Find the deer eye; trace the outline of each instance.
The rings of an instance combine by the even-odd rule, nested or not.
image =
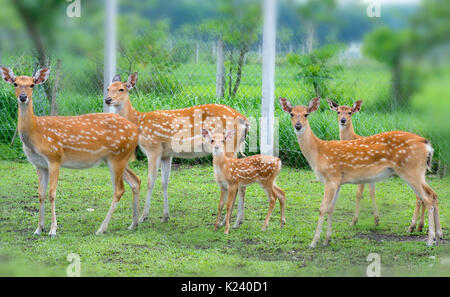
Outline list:
[[[304,117],[307,118],[309,114],[305,114]]]
[[[351,115],[353,113],[350,112],[347,114]]]
[[[295,115],[292,113],[290,113],[290,116],[293,117]]]
[[[34,88],[34,86],[36,85],[32,84],[31,83],[30,88]]]
[[[15,86],[13,87],[17,87],[18,86],[17,83],[12,84]]]
[[[119,89],[119,92],[123,92],[124,91],[123,87],[122,89]]]

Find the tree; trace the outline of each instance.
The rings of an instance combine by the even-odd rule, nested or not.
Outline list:
[[[316,33],[317,27],[319,23],[325,23],[331,21],[331,16],[336,4],[335,0],[308,0],[300,2],[302,3],[297,9],[301,19],[305,20],[306,22],[307,37],[306,42],[306,51],[309,55],[312,52],[316,43]]]
[[[329,60],[336,55],[343,46],[339,44],[331,44],[318,49],[313,50],[310,54],[306,54],[302,55],[298,54],[288,54],[287,57],[288,62],[293,65],[298,66],[300,71],[297,75],[298,79],[312,85],[316,96],[321,97],[328,92],[328,88],[327,81],[335,77],[336,74],[342,70],[342,67],[338,65],[336,66],[330,65]]]
[[[219,7],[220,17],[213,19],[209,19],[200,25],[200,29],[216,40],[221,39],[228,50],[229,59],[225,63],[228,69],[228,90],[229,96],[235,97],[240,85],[245,57],[250,50],[250,46],[258,40],[259,32],[261,25],[261,10],[259,2],[251,0],[219,0]],[[238,51],[238,57],[237,61],[234,59],[234,51]],[[233,85],[232,80],[233,72],[236,72],[236,78]]]
[[[407,96],[402,96],[401,84],[402,80],[402,64],[409,42],[410,33],[407,31],[402,31],[396,32],[387,27],[380,27],[367,35],[364,39],[363,51],[366,55],[371,57],[380,62],[384,63],[390,67],[392,75],[392,106],[395,108],[407,104]]]
[[[25,1],[27,0],[12,0],[11,2],[20,16],[33,43],[35,50],[36,50],[35,55],[41,67],[49,65],[49,53],[48,49],[53,42],[53,36],[52,31],[54,28],[57,21],[57,17],[56,14],[61,6],[65,2],[57,0]],[[52,91],[48,83],[43,85],[46,96],[50,104],[54,108],[54,102],[52,102]]]

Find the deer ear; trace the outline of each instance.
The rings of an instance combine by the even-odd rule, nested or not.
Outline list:
[[[235,130],[228,130],[224,132],[224,140],[227,141],[231,140],[233,137],[235,133]]]
[[[320,104],[320,99],[321,98],[318,97],[314,98],[310,101],[308,106],[307,108],[307,112],[310,113],[311,113],[317,110]]]
[[[113,77],[112,82],[112,83],[117,82],[121,82],[121,76],[118,74],[117,74]]]
[[[279,100],[281,107],[285,112],[290,113],[291,113],[293,108],[291,103],[286,98],[280,97]]]
[[[136,84],[137,83],[138,73],[136,72],[132,73],[131,73],[128,78],[127,84],[127,88],[129,89],[133,88]]]
[[[0,67],[2,78],[7,82],[13,84],[15,81],[15,76],[12,70],[7,67],[3,66]]]
[[[211,142],[211,138],[212,139],[210,131],[207,129],[202,128],[202,134],[203,138],[209,142]]]
[[[46,67],[48,68],[43,68],[38,70],[35,74],[33,78],[35,84],[37,85],[42,84],[46,82],[49,76],[50,72],[50,67]]]
[[[359,111],[360,111],[361,107],[363,101],[361,100],[357,100],[359,101],[356,101],[352,107],[352,112],[355,113]]]
[[[327,99],[328,103],[329,106],[331,110],[335,111],[339,111],[338,110],[339,105],[337,103],[330,99]]]

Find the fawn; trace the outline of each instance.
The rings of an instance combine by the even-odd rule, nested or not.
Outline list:
[[[108,213],[97,233],[98,234],[105,232],[118,203],[124,192],[123,179],[129,184],[133,192],[133,220],[130,229],[134,229],[138,223],[138,209],[140,180],[127,166],[129,160],[134,154],[138,141],[138,128],[132,123],[118,115],[101,113],[76,116],[35,116],[33,112],[32,95],[34,87],[45,82],[49,77],[50,68],[39,69],[33,77],[25,76],[15,76],[11,69],[1,66],[1,73],[4,80],[9,83],[14,85],[19,108],[18,117],[18,129],[23,145],[23,149],[29,161],[35,166],[38,177],[38,189],[40,206],[38,227],[34,233],[39,234],[44,230],[44,205],[47,189],[49,185],[49,198],[51,205],[52,221],[49,236],[56,236],[57,224],[55,209],[55,199],[60,167],[80,169],[95,166],[104,160],[109,167],[114,191],[112,203]]]
[[[360,111],[362,103],[362,100],[359,100],[354,103],[352,107],[346,106],[340,106],[332,100],[328,99],[328,102],[330,109],[336,112],[340,131],[340,140],[353,140],[358,139],[363,137],[354,132],[352,121],[352,115]],[[360,201],[363,195],[365,184],[358,184],[357,187],[355,213],[351,224],[352,226],[356,224],[358,220],[360,208]],[[375,183],[369,183],[369,191],[372,202],[374,218],[375,225],[379,225],[379,215],[376,203],[375,194]]]
[[[215,230],[217,230],[226,196],[227,196],[227,211],[225,221],[225,234],[229,234],[229,223],[237,191],[241,187],[245,187],[253,183],[259,183],[264,190],[269,199],[269,210],[263,225],[262,230],[266,230],[269,220],[277,198],[279,199],[281,210],[281,229],[286,222],[285,215],[285,195],[284,191],[275,185],[275,180],[281,169],[281,160],[275,157],[263,155],[256,155],[239,159],[227,156],[225,153],[225,143],[231,140],[234,135],[234,130],[225,131],[225,133],[217,133],[213,134],[207,129],[202,129],[202,134],[207,143],[212,146],[214,171],[215,179],[221,190],[220,199],[217,218],[215,224]]]
[[[130,74],[126,83],[122,83],[120,75],[116,75],[108,89],[108,93],[105,102],[114,112],[128,119],[139,127],[140,131],[139,138],[139,146],[148,157],[148,185],[146,201],[143,213],[139,221],[144,221],[148,216],[153,188],[159,167],[161,167],[161,180],[164,198],[164,208],[162,221],[167,221],[169,217],[168,195],[167,191],[171,167],[172,157],[187,158],[193,158],[205,156],[210,153],[203,147],[201,127],[221,131],[226,127],[236,130],[237,136],[232,147],[225,152],[229,156],[237,156],[238,150],[242,152],[249,125],[248,120],[241,114],[228,106],[219,104],[208,104],[173,110],[163,110],[148,112],[140,112],[134,109],[129,98],[128,92],[136,85],[138,75],[137,72]],[[234,228],[239,227],[243,220],[243,206],[245,194],[245,187],[240,187],[239,213]]]
[[[400,131],[394,131],[382,133],[367,137],[346,141],[324,141],[315,136],[310,127],[308,120],[308,115],[317,110],[320,102],[319,98],[312,99],[307,107],[303,106],[293,106],[286,98],[278,98],[283,110],[291,115],[291,120],[301,151],[317,176],[325,184],[324,197],[320,207],[318,222],[314,237],[310,245],[311,248],[315,247],[320,237],[325,214],[328,214],[328,225],[324,245],[328,244],[331,238],[332,230],[332,215],[341,185],[346,184],[352,184],[373,183],[390,177],[396,174],[408,184],[425,205],[428,211],[428,222],[429,228],[427,245],[430,246],[443,236],[440,222],[437,197],[436,193],[428,185],[425,180],[425,173],[430,164],[433,150],[428,140],[412,133]]]

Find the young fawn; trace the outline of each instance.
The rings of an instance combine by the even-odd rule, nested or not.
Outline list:
[[[227,156],[224,152],[226,143],[232,139],[234,134],[234,130],[225,131],[225,134],[217,133],[213,134],[207,129],[202,129],[202,134],[205,140],[211,145],[212,149],[215,180],[221,189],[221,193],[217,217],[215,224],[215,230],[217,230],[226,197],[227,195],[227,211],[225,221],[225,234],[229,234],[229,222],[238,189],[254,183],[259,183],[264,190],[269,199],[269,210],[261,230],[265,231],[275,204],[277,197],[279,201],[281,209],[281,227],[283,227],[286,221],[285,216],[285,192],[275,185],[275,180],[281,169],[281,160],[275,157],[262,155],[256,155],[239,159]]]
[[[140,131],[139,138],[139,146],[148,157],[148,190],[144,210],[139,222],[141,222],[147,218],[149,211],[152,193],[158,170],[161,165],[161,178],[164,200],[164,208],[162,221],[167,221],[169,217],[168,195],[167,191],[168,187],[172,157],[187,158],[195,158],[205,156],[211,153],[204,149],[201,133],[201,127],[221,131],[225,128],[236,130],[237,136],[232,147],[226,151],[227,156],[237,156],[238,151],[244,146],[249,124],[247,120],[242,114],[227,106],[218,104],[209,104],[174,110],[163,110],[148,112],[140,112],[134,109],[129,98],[128,92],[136,85],[138,73],[130,74],[126,83],[122,83],[119,75],[114,76],[112,83],[109,87],[105,103],[116,113],[128,119],[139,127]],[[239,212],[235,225],[237,229],[243,220],[243,205],[245,193],[245,186],[240,189]]]
[[[415,134],[401,131],[386,132],[371,136],[348,141],[325,141],[316,137],[309,126],[308,115],[317,110],[320,102],[319,98],[312,99],[307,107],[303,106],[297,106],[293,107],[287,99],[280,97],[279,101],[283,110],[291,115],[291,120],[301,151],[320,180],[325,183],[324,197],[320,207],[317,227],[310,247],[315,247],[320,237],[325,214],[328,214],[328,226],[324,246],[329,243],[332,232],[332,215],[341,185],[346,184],[352,184],[373,183],[387,178],[396,174],[408,184],[425,205],[428,211],[429,230],[428,234],[427,245],[432,246],[435,240],[443,237],[439,216],[437,195],[427,184],[425,180],[425,173],[430,164],[433,150],[428,140]]]
[[[340,131],[340,140],[353,140],[358,139],[363,137],[354,132],[352,121],[352,115],[360,111],[362,103],[361,99],[355,102],[352,107],[346,106],[340,106],[332,100],[328,99],[328,102],[330,109],[336,112]],[[360,201],[363,195],[365,184],[358,184],[357,187],[355,213],[351,224],[352,226],[356,224],[358,220],[360,208]],[[376,203],[375,194],[375,183],[369,183],[369,191],[372,202],[374,218],[375,225],[379,225],[379,215]]]
[[[14,85],[19,108],[18,117],[18,129],[23,145],[23,149],[29,161],[35,166],[38,177],[38,189],[40,206],[39,221],[35,234],[40,234],[44,228],[44,205],[47,189],[49,185],[49,198],[51,205],[52,221],[49,236],[55,236],[57,228],[55,205],[56,191],[60,167],[74,168],[79,169],[91,167],[105,161],[109,167],[114,191],[113,200],[108,213],[97,233],[98,234],[105,232],[118,203],[124,192],[123,179],[129,184],[133,192],[133,219],[130,229],[136,228],[138,221],[138,207],[140,180],[127,166],[129,159],[133,156],[138,140],[138,128],[127,120],[115,114],[89,114],[78,116],[35,116],[33,112],[32,95],[34,87],[45,82],[48,78],[50,70],[46,68],[37,71],[34,77],[24,76],[15,76],[12,70],[6,67],[1,67],[2,78],[7,82]]]

